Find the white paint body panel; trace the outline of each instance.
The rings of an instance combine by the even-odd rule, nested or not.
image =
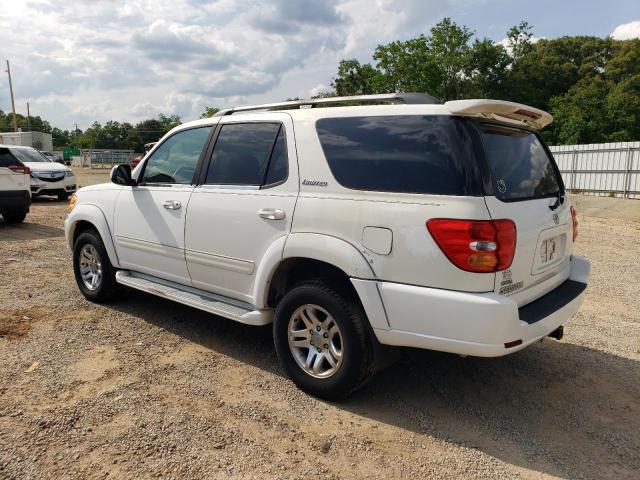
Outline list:
[[[187,285],[191,283],[186,264],[184,253],[184,231],[187,208],[193,187],[189,185],[177,185],[173,186],[146,186],[122,188],[115,205],[113,233],[121,267],[156,276]],[[182,207],[175,210],[166,209],[162,204],[167,201],[179,201]]]
[[[380,282],[379,287],[391,325],[390,329],[373,329],[382,344],[429,349],[461,354],[488,357],[502,356],[517,351],[546,336],[568,321],[578,310],[584,298],[584,291],[568,304],[535,323],[529,324],[519,319],[517,303],[513,299],[494,293],[474,294]],[[590,275],[590,263],[583,258],[574,257],[571,263],[570,279],[587,283]],[[522,344],[506,349],[504,343],[522,339]]]
[[[497,356],[519,350],[562,325],[579,307],[584,293],[562,308],[530,326],[518,318],[518,308],[551,291],[568,278],[587,283],[589,276],[589,263],[572,255],[571,222],[568,200],[557,210],[559,225],[554,224],[549,199],[527,202],[503,203],[492,197],[466,197],[408,194],[349,190],[339,185],[329,169],[314,126],[319,118],[370,115],[452,115],[451,105],[398,105],[303,109],[284,112],[254,112],[191,122],[174,130],[227,122],[280,121],[285,125],[289,158],[289,176],[286,182],[272,188],[214,186],[140,187],[97,186],[78,192],[78,204],[64,224],[69,243],[76,223],[81,220],[95,222],[115,266],[160,278],[167,288],[163,295],[188,304],[198,302],[197,295],[215,301],[199,306],[226,315],[216,302],[223,299],[246,304],[247,317],[237,311],[227,317],[256,324],[269,321],[267,298],[272,277],[282,260],[302,258],[324,261],[343,271],[350,279],[380,343],[425,348],[468,355]],[[510,217],[517,225],[518,242],[511,275],[523,282],[523,287],[509,296],[498,294],[502,279],[492,273],[471,273],[458,269],[446,258],[427,230],[426,222],[434,217],[485,220]],[[564,257],[550,268],[537,272],[534,262],[543,235],[566,236]],[[285,218],[272,220],[259,217],[259,209],[282,209]],[[166,210],[161,205],[164,200],[179,200],[182,204],[180,211]],[[506,350],[503,343],[522,338],[521,346]],[[457,104],[468,115],[475,115],[468,105]],[[139,282],[138,288],[156,288]]]
[[[291,228],[298,191],[298,174],[295,138],[292,120],[288,114],[272,112],[264,114],[222,117],[219,124],[244,123],[258,120],[282,123],[285,129],[289,162],[288,176],[285,182],[269,188],[259,189],[255,187],[203,185],[195,188],[190,200],[185,229],[185,247],[187,266],[194,287],[228,296],[252,303],[256,301],[254,289],[257,267],[264,261],[265,255],[276,241],[281,250],[269,252],[281,258],[283,245],[277,240],[287,236]],[[278,210],[284,213],[284,219],[262,219],[258,213],[262,209]]]

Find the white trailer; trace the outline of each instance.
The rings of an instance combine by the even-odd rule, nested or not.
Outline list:
[[[28,132],[12,132],[0,133],[0,144],[26,146],[34,148],[43,151],[53,151],[53,143],[51,134],[34,131]]]

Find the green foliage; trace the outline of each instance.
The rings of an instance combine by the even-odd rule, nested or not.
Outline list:
[[[206,106],[204,111],[203,111],[199,117],[200,119],[209,118],[213,116],[218,112],[220,111],[220,109],[215,107]]]
[[[463,98],[493,98],[515,101],[550,111],[556,120],[543,134],[550,144],[634,140],[640,140],[640,40],[617,40],[587,36],[565,37],[533,41],[533,28],[524,20],[507,32],[506,48],[487,39],[474,39],[471,30],[445,18],[431,29],[429,33],[407,40],[378,45],[373,54],[374,63],[361,64],[357,59],[342,60],[332,84],[337,95],[349,95],[398,92],[424,92],[434,95],[444,101]]]

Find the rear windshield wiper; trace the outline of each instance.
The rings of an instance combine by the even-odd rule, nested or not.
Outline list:
[[[557,194],[556,201],[553,205],[549,205],[549,208],[553,211],[557,209],[558,207],[564,203],[565,196],[564,192],[559,189],[556,193]]]

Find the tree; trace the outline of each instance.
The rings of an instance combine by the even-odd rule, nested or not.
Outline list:
[[[216,107],[207,106],[206,105],[204,110],[199,117],[200,119],[209,118],[213,116],[220,111],[220,109]]]
[[[610,88],[610,84],[599,76],[592,78],[586,79],[571,87],[566,94],[552,98],[550,102],[551,112],[556,120],[550,129],[544,133],[546,139],[552,143],[568,144],[591,143],[607,141],[608,120],[607,109],[607,98]]]
[[[475,41],[468,53],[468,59],[465,71],[465,76],[469,81],[465,96],[479,98],[490,98],[501,99],[508,98],[508,91],[507,79],[511,58],[504,47],[502,45],[494,43],[487,38]]]
[[[435,92],[436,96],[448,100],[457,99],[463,97],[465,78],[464,73],[469,61],[469,42],[474,34],[465,26],[459,26],[449,18],[445,18],[431,29],[427,43],[433,64],[437,66],[441,73],[441,81],[439,90]]]
[[[354,59],[340,61],[338,68],[338,76],[333,81],[331,86],[335,89],[338,96],[357,95],[380,93],[380,73],[368,63],[363,65]]]

